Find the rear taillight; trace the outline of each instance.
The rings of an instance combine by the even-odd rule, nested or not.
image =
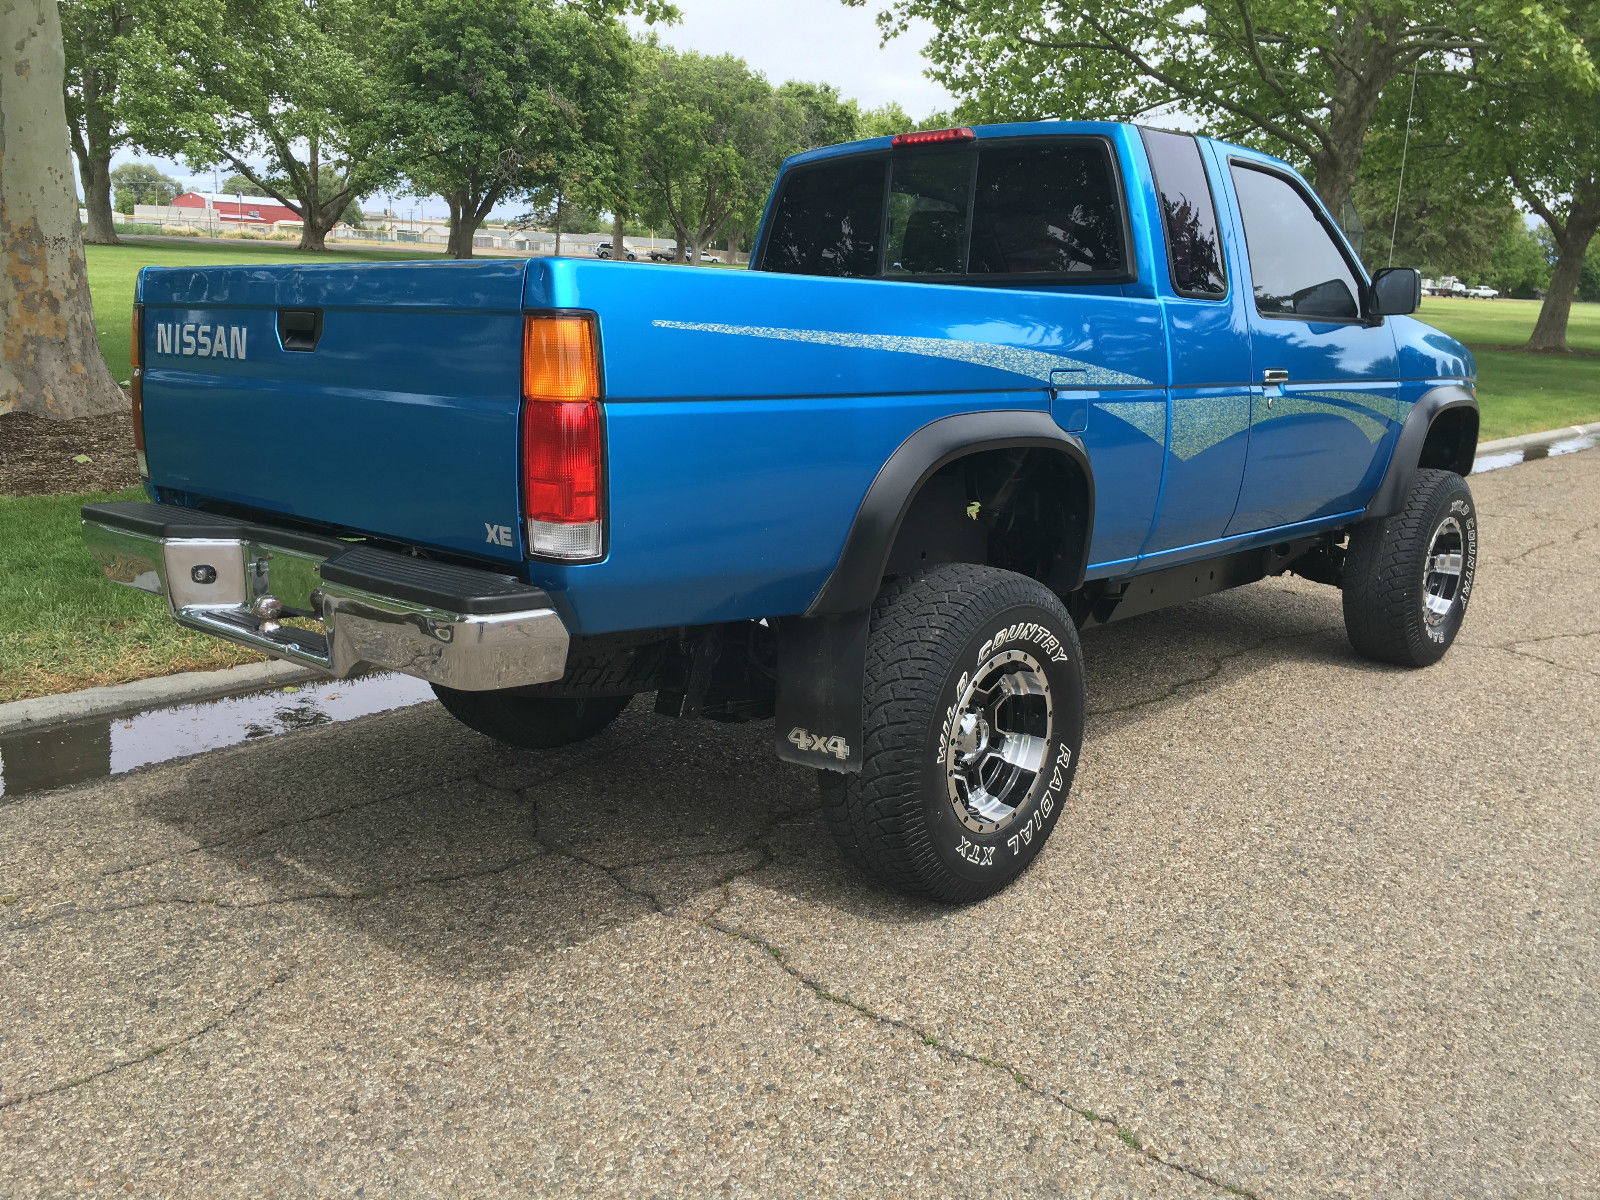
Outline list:
[[[131,419],[138,471],[142,478],[148,478],[148,468],[145,444],[142,403],[143,359],[142,349],[143,309],[141,304],[135,304],[132,309],[130,336],[130,363],[132,368],[130,381]]]
[[[523,396],[521,438],[523,507],[529,550],[536,555],[571,560],[594,560],[603,554],[603,434],[599,398],[598,362],[593,319],[585,315],[531,314],[525,318],[523,353]]]

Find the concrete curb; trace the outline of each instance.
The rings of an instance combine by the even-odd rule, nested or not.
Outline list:
[[[194,671],[0,704],[0,734],[80,719],[128,714],[155,707],[212,699],[267,688],[330,678],[326,673],[310,667],[273,660],[214,671]]]
[[[1506,452],[1533,445],[1548,444],[1582,436],[1600,435],[1600,421],[1589,424],[1567,427],[1479,443],[1476,450],[1478,456]]]

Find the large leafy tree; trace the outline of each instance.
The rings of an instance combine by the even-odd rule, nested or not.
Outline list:
[[[112,169],[109,178],[114,193],[116,211],[130,215],[135,204],[168,205],[183,190],[180,182],[160,171],[157,167],[145,163],[129,162]]]
[[[856,137],[872,138],[922,130],[948,128],[960,124],[952,113],[937,111],[920,120],[912,118],[900,104],[890,101],[883,106],[859,111]]]
[[[111,157],[125,139],[117,107],[120,81],[135,33],[136,10],[124,0],[63,0],[59,7],[65,56],[64,95],[69,131],[83,189],[87,216],[86,241],[102,244],[116,244],[111,194]]]
[[[1569,74],[1582,69],[1558,9],[1548,3],[1488,0],[1464,6],[1452,0],[1362,0],[1330,5],[1291,0],[938,0],[891,0],[879,19],[887,35],[902,32],[911,17],[929,20],[937,33],[927,49],[933,76],[964,99],[966,111],[981,119],[1025,119],[1052,116],[1134,118],[1175,105],[1226,138],[1257,142],[1308,167],[1322,200],[1337,214],[1351,195],[1374,114],[1388,86],[1421,63],[1423,71],[1453,72],[1473,53],[1490,44],[1526,63]]]
[[[500,201],[538,191],[580,195],[604,170],[627,96],[631,56],[627,36],[613,14],[619,6],[566,4],[555,0],[416,0],[398,10],[387,30],[381,86],[385,97],[377,130],[377,160],[419,194],[438,194],[448,202],[451,221],[448,251],[457,257],[470,257],[474,232]]]
[[[1521,298],[1533,298],[1538,292],[1548,290],[1551,274],[1551,261],[1537,233],[1519,219],[1505,234],[1489,256],[1480,273],[1483,280],[1506,295]]]
[[[1485,89],[1486,101],[1480,127],[1509,177],[1518,197],[1545,223],[1554,244],[1555,259],[1547,293],[1526,348],[1539,351],[1567,352],[1567,324],[1588,251],[1600,226],[1600,90],[1579,80],[1530,76],[1496,49],[1481,55],[1484,72],[1494,78],[1495,86]],[[1600,58],[1600,4],[1591,3],[1567,16],[1592,70]]]
[[[113,224],[111,162],[114,153],[131,142],[127,119],[130,106],[165,108],[171,101],[163,94],[176,61],[194,48],[209,46],[221,36],[222,24],[216,6],[183,4],[175,0],[61,0],[59,8],[65,56],[64,96],[70,138],[84,192],[87,217],[86,241],[113,245],[117,240]]]
[[[701,250],[721,234],[746,226],[765,198],[782,158],[793,148],[793,128],[769,84],[737,58],[655,48],[650,51],[638,102],[638,125],[644,132],[638,155],[650,215],[665,218],[689,262],[699,264]]]
[[[844,100],[835,86],[830,84],[788,80],[776,89],[775,98],[778,104],[787,109],[786,118],[790,124],[789,135],[796,151],[849,142],[860,136],[861,113],[855,100]]]
[[[3,0],[0,4],[0,44],[6,51],[0,75],[0,244],[5,250],[0,277],[0,414],[19,410],[63,419],[117,410],[127,403],[101,357],[93,319],[70,155],[63,89],[64,50],[56,0]]]
[[[1370,131],[1352,197],[1365,227],[1364,257],[1371,268],[1397,264],[1416,267],[1429,276],[1453,275],[1475,282],[1481,279],[1497,247],[1522,222],[1503,170],[1465,135],[1479,118],[1481,88],[1461,88],[1459,78],[1419,75],[1414,86],[1392,88],[1381,104]]]
[[[223,0],[198,7],[211,13],[211,21],[151,86],[141,87],[125,108],[132,139],[149,150],[182,156],[199,167],[226,165],[252,182],[252,191],[276,198],[303,220],[301,249],[319,250],[351,202],[370,190],[378,178],[370,159],[369,127],[379,104],[374,82],[376,52],[372,32],[381,14],[369,0]]]

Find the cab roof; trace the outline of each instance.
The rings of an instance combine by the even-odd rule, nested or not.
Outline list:
[[[1060,135],[1066,134],[1112,136],[1128,131],[1136,133],[1143,126],[1130,122],[1063,120],[1043,120],[970,126],[978,141],[999,138]],[[784,161],[781,170],[838,157],[892,149],[893,136],[882,136],[819,148],[791,156]],[[1222,148],[1228,154],[1291,169],[1291,165],[1283,160],[1254,149],[1193,134]]]

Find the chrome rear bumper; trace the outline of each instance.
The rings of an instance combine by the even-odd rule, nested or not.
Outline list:
[[[554,681],[564,673],[570,638],[547,593],[507,576],[179,508],[152,504],[99,504],[83,508],[84,539],[108,579],[167,597],[173,617],[181,624],[280,658],[317,667],[342,677],[370,667],[392,670],[462,691],[496,690]]]

